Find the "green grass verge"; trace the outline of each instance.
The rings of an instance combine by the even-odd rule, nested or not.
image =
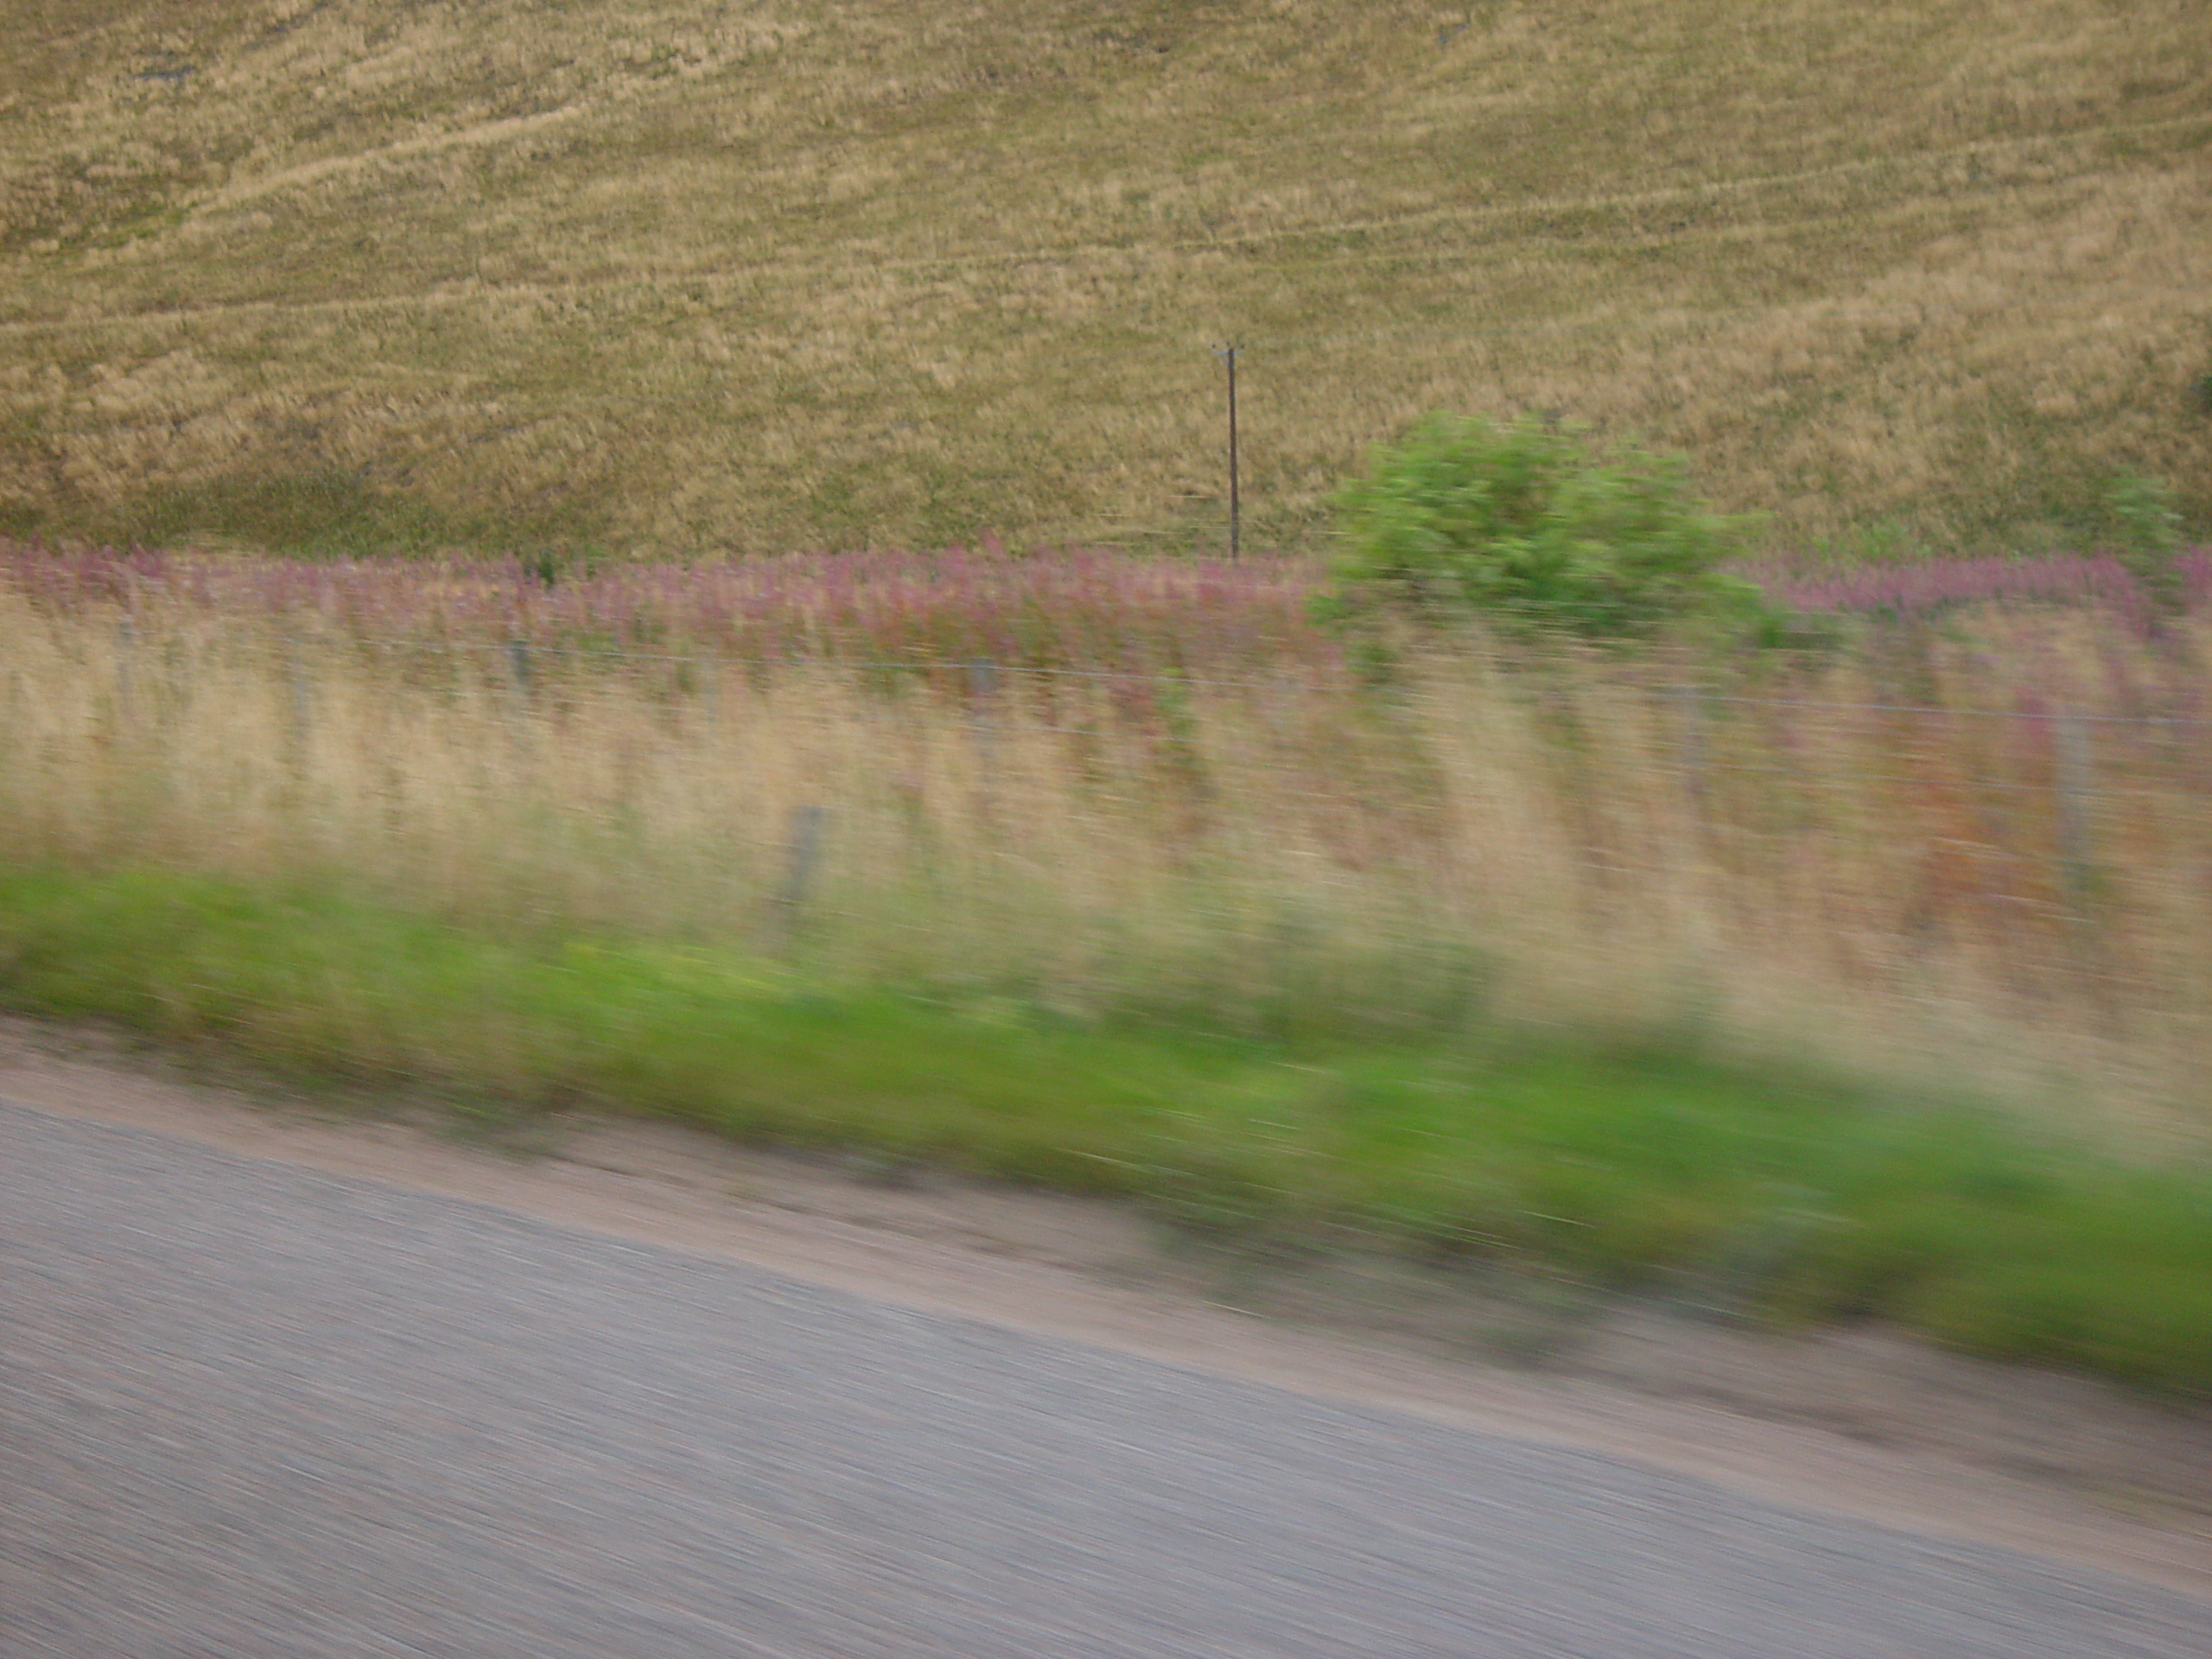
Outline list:
[[[146,871],[108,874],[0,871],[0,999],[29,1013],[117,1020],[168,1041],[209,1041],[283,1071],[372,1083],[407,1080],[533,1108],[584,1101],[681,1119],[754,1141],[859,1147],[1010,1179],[1145,1198],[1189,1225],[1316,1246],[1356,1239],[1443,1259],[1503,1259],[1609,1288],[1675,1289],[1784,1321],[1882,1317],[1973,1352],[2089,1369],[2166,1391],[2212,1395],[2212,1166],[2146,1166],[2044,1140],[2005,1116],[1732,1067],[1677,1047],[1640,1052],[1494,1037],[1446,1047],[1291,1050],[1135,1029],[1083,1027],[1002,1001],[964,1007],[882,989],[821,983],[772,963],[641,941],[493,938],[355,900]]]

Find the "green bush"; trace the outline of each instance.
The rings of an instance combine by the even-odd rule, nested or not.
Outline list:
[[[1689,493],[1686,465],[1629,446],[1595,454],[1575,429],[1557,429],[1528,417],[1513,423],[1437,413],[1374,455],[1368,473],[1340,491],[1335,503],[1344,549],[1331,607],[1340,616],[1386,607],[1437,621],[1477,616],[1514,632],[1560,632],[1596,639],[1645,635],[1669,624],[1701,616],[1761,622],[1765,604],[1754,587],[1717,569],[1737,545],[1738,523],[1708,513]]]

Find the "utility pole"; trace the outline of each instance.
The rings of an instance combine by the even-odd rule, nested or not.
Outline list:
[[[1241,528],[1236,366],[1242,346],[1233,344],[1213,350],[1226,363],[1227,378],[1229,489],[1229,553],[1232,561],[1240,556]]]

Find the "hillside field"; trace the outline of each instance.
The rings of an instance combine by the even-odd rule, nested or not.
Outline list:
[[[1242,341],[1249,534],[1261,545],[1310,545],[1328,493],[1370,444],[1427,409],[1542,410],[1690,454],[1717,505],[1764,513],[1776,545],[1865,555],[2080,545],[2115,472],[2168,478],[2200,531],[2212,514],[2212,48],[2202,0],[1592,1],[1447,5],[1358,0],[0,0],[0,533],[329,550],[585,543],[658,555],[1007,539],[1217,547],[1224,526],[1220,341]]]

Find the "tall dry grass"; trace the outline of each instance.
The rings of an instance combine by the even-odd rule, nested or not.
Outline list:
[[[280,883],[333,882],[473,924],[564,932],[595,928],[800,957],[824,972],[1218,1027],[1432,1035],[1480,1016],[1618,1034],[1694,1030],[1726,1047],[1967,1084],[2094,1116],[2111,1130],[2201,1136],[2212,1038],[2212,753],[2197,622],[2145,644],[2120,620],[2083,611],[1998,613],[1966,629],[1906,628],[1816,664],[1696,673],[1685,663],[1481,652],[1416,658],[1379,690],[1338,660],[1305,655],[1216,676],[728,660],[686,652],[377,636],[311,607],[248,613],[144,583],[69,601],[0,588],[0,836],[12,861],[161,865]]]
[[[661,551],[953,541],[993,526],[1014,537],[1218,544],[1224,485],[1217,342],[1243,339],[1248,528],[1255,542],[1299,540],[1365,446],[1433,407],[1554,410],[1692,453],[1721,505],[1771,512],[1779,543],[2072,544],[2113,472],[2165,474],[2211,523],[2212,429],[2190,390],[2212,366],[2212,41],[2200,0],[1872,0],[1844,12],[1805,0],[1598,0],[1579,7],[1343,0],[1071,7],[1058,0],[790,0],[736,10],[697,0],[487,0],[464,9],[362,0],[0,0],[0,529],[288,545],[524,543],[560,537]]]

